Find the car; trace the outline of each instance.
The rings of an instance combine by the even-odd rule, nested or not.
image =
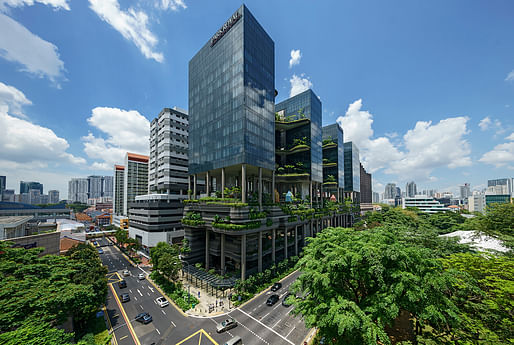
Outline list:
[[[271,289],[272,292],[275,292],[279,290],[282,286],[283,285],[279,282],[278,282],[274,283],[274,284]]]
[[[99,254],[103,254],[104,253],[103,249],[99,248],[98,251]]]
[[[156,300],[157,303],[161,308],[169,305],[168,299],[167,301],[164,297],[160,296],[162,297],[158,297]]]
[[[95,241],[93,241],[93,245],[96,246],[97,246],[97,242]]]
[[[233,328],[237,326],[237,321],[234,319],[230,317],[227,318],[216,325],[216,329],[217,333],[222,333],[220,332],[226,331]]]
[[[144,280],[146,277],[147,276],[143,273],[141,273],[138,275],[138,279],[140,280]]]
[[[227,341],[224,345],[243,345],[242,340],[240,336],[236,336]]]
[[[127,284],[125,280],[120,280],[118,283],[118,287],[121,288],[126,288],[127,286]]]
[[[147,324],[152,321],[152,316],[147,312],[143,312],[139,314],[135,317],[135,320],[144,324]]]
[[[130,301],[130,297],[128,293],[124,293],[120,295],[120,298],[122,303]]]
[[[130,276],[130,273],[128,269],[124,269],[126,270],[123,270],[122,274],[124,275],[122,276]]]
[[[284,307],[288,307],[292,304],[288,301],[286,301],[288,297],[292,295],[290,292],[287,292],[284,296],[282,300],[282,304]]]
[[[279,301],[279,296],[280,295],[275,294],[271,295],[267,300],[266,303],[268,306],[272,306],[277,302]]]

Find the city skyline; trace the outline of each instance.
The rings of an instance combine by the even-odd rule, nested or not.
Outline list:
[[[377,2],[372,6],[353,4],[310,4],[302,2],[293,8],[284,4],[250,2],[246,5],[261,19],[276,43],[276,104],[311,86],[323,103],[323,126],[339,121],[343,126],[345,140],[357,143],[364,167],[373,175],[374,191],[382,192],[386,183],[394,182],[400,187],[412,179],[424,189],[452,190],[457,195],[460,185],[468,181],[473,189],[485,187],[488,179],[508,177],[514,160],[512,91],[514,87],[513,49],[509,44],[514,27],[505,16],[513,4],[503,2],[492,8],[484,4],[452,3],[441,13],[442,2],[430,3],[421,19],[413,5],[402,6],[400,11]],[[37,181],[67,196],[67,181],[73,176],[106,175],[126,152],[148,154],[149,122],[162,107],[177,106],[187,108],[187,63],[205,41],[204,31],[214,32],[240,3],[198,4],[187,1],[169,9],[140,6],[137,11],[148,16],[144,22],[138,22],[128,11],[127,3],[112,1],[104,8],[92,0],[87,4],[51,1],[52,6],[39,3],[29,6],[21,2],[0,5],[0,25],[7,32],[16,32],[45,59],[36,62],[22,58],[15,43],[1,41],[0,48],[6,52],[0,60],[0,124],[9,131],[0,141],[0,175],[7,175],[7,189],[15,189],[18,180]],[[296,17],[311,16],[317,27],[296,25]],[[124,31],[111,18],[125,13],[129,31]],[[343,24],[337,24],[336,14],[349,12],[355,13]],[[76,47],[75,36],[67,36],[64,24],[72,32],[81,33],[81,48]],[[490,14],[481,27],[473,24],[486,9]],[[147,33],[156,40],[137,40]],[[94,68],[82,68],[85,58]],[[347,47],[354,48],[354,54],[345,54]],[[489,40],[492,35],[498,38],[495,44]],[[460,17],[458,25],[453,19],[454,14]],[[369,24],[358,27],[359,20]]]

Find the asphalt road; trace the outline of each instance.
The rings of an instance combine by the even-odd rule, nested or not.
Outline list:
[[[170,344],[183,345],[198,344],[210,345],[223,344],[235,335],[241,336],[244,345],[292,345],[301,344],[308,332],[302,320],[298,317],[294,318],[291,312],[293,307],[284,307],[281,302],[289,286],[297,277],[298,273],[293,274],[282,281],[283,287],[275,293],[280,294],[280,300],[273,306],[267,306],[266,301],[271,292],[267,291],[242,307],[231,311],[228,315],[232,317],[238,322],[238,326],[226,332],[220,334],[216,333],[216,324],[224,319],[226,315],[209,318],[188,317],[171,305],[161,308],[154,300],[162,294],[147,280],[138,280],[138,274],[145,272],[140,268],[132,267],[117,248],[108,246],[101,248],[105,251],[100,256],[104,265],[108,266],[109,292],[106,308],[118,345],[152,345]],[[149,324],[144,325],[134,320],[135,316],[143,311],[150,313],[153,319]],[[130,301],[122,303],[118,296],[122,293],[129,293]],[[117,282],[122,278],[127,281],[127,288],[120,289]],[[124,269],[130,270],[130,276],[122,277],[122,273]]]

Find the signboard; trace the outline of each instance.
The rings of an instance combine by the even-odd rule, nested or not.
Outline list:
[[[228,20],[216,33],[211,39],[211,43],[210,46],[212,47],[223,37],[225,33],[229,31],[232,26],[241,18],[241,15],[237,10]]]

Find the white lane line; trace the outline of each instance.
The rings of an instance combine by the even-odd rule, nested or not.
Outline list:
[[[266,314],[262,317],[261,316],[261,320],[265,318],[267,317],[265,316],[267,316],[271,313],[269,312]]]
[[[292,328],[286,336],[287,338],[289,336],[296,327],[296,326]]]
[[[139,289],[137,289],[137,290],[141,297],[143,296]]]
[[[154,289],[150,286],[147,287],[151,290],[152,294],[154,291]]]
[[[162,313],[165,315],[166,315],[165,311],[161,309]]]
[[[132,293],[132,290],[130,289],[129,288],[129,292]]]
[[[240,325],[245,328],[256,337],[268,345],[270,345],[269,342],[268,342],[257,334],[250,329],[248,327],[241,323],[237,323]]]
[[[260,321],[255,318],[249,314],[240,309],[235,309],[249,317],[266,328],[280,337],[289,343],[289,344],[294,345],[294,343],[293,343],[286,338],[281,335],[271,328],[264,324]]]
[[[141,286],[143,289],[145,287],[142,283]]]
[[[150,296],[150,293],[147,292],[147,295]]]
[[[281,319],[280,319],[271,327],[273,328],[281,321],[283,320]]]
[[[159,335],[161,334],[159,330],[157,328],[156,330]]]
[[[137,297],[134,296],[134,298],[137,302]]]
[[[176,327],[175,323],[172,321],[171,320],[171,324],[175,327]]]
[[[142,305],[140,305],[141,309],[144,309]]]

